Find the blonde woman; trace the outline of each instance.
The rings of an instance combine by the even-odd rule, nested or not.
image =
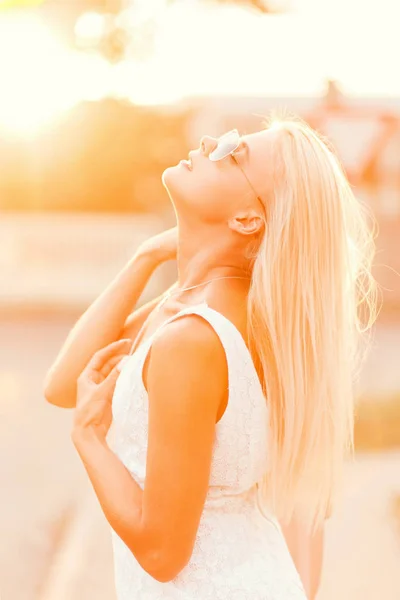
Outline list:
[[[326,141],[299,119],[271,120],[266,129],[242,137],[235,129],[218,138],[203,136],[199,148],[189,153],[189,159],[163,172],[163,182],[175,209],[178,227],[142,244],[131,261],[76,323],[46,378],[45,396],[53,405],[75,407],[72,438],[111,528],[117,600],[303,600],[315,597],[319,573],[302,572],[301,540],[304,555],[311,554],[314,541],[321,548],[324,521],[329,515],[340,484],[343,462],[353,449],[353,380],[360,362],[361,308],[365,306],[366,330],[375,318],[376,285],[370,270],[375,247],[364,207],[356,199],[338,161]],[[177,255],[178,280],[167,293],[131,313],[156,265]]]

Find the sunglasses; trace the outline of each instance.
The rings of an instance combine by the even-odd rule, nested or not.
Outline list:
[[[216,162],[221,160],[230,155],[242,172],[256,197],[259,201],[264,209],[264,204],[251,182],[246,173],[234,154],[241,142],[241,137],[237,129],[234,129],[217,138],[217,146],[208,156],[209,160]]]

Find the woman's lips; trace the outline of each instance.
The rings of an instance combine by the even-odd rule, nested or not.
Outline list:
[[[182,160],[181,159],[180,164],[186,168],[190,171],[192,171],[192,165],[190,161],[186,160]]]

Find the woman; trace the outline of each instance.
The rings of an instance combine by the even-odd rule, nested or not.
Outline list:
[[[302,600],[314,597],[317,590],[300,577],[283,532],[293,522],[320,541],[324,519],[329,517],[345,457],[353,447],[353,407],[352,378],[359,363],[360,305],[367,308],[368,326],[375,320],[375,283],[370,270],[374,246],[364,207],[356,200],[337,159],[324,140],[299,119],[272,120],[264,131],[242,136],[235,130],[218,138],[203,136],[199,149],[189,152],[189,159],[163,172],[163,182],[175,209],[178,227],[145,242],[125,268],[76,323],[46,379],[45,396],[50,403],[75,409],[72,437],[112,531],[117,600],[195,599]],[[130,314],[156,265],[175,257],[177,247],[178,282],[165,294]]]

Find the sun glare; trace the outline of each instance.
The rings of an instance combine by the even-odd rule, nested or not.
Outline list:
[[[359,0],[350,5],[344,0],[333,3],[326,0],[293,0],[293,13],[275,16],[261,15],[236,6],[219,6],[188,2],[173,4],[157,13],[155,44],[153,56],[140,62],[128,47],[126,58],[118,64],[111,64],[98,53],[79,52],[65,46],[46,25],[31,13],[0,11],[0,126],[20,135],[30,135],[82,100],[97,100],[112,94],[138,104],[155,104],[172,103],[185,96],[218,95],[267,96],[316,96],[323,92],[326,78],[337,78],[345,92],[361,95],[400,95],[400,84],[395,74],[394,57],[400,53],[400,40],[397,33],[399,10],[394,0],[382,0],[382,9],[376,15]],[[75,34],[82,47],[99,39],[106,26],[103,16],[91,11],[82,15],[76,23]],[[363,27],[355,28],[362,10]]]
[[[44,25],[36,17],[19,15],[2,16],[0,22],[0,71],[2,91],[0,97],[0,124],[15,133],[26,134],[33,133],[45,123],[74,103],[73,95],[60,84],[61,74],[65,65],[65,51]]]
[[[111,64],[99,56],[82,54],[65,47],[37,17],[18,15],[2,16],[0,20],[0,75],[1,83],[0,106],[0,125],[2,129],[18,135],[31,136],[64,112],[83,100],[99,100],[109,93]]]

